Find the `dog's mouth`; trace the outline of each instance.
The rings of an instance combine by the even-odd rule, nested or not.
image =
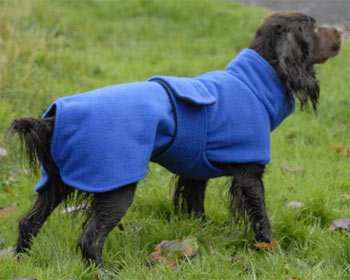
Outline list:
[[[315,63],[321,64],[325,62],[327,62],[325,61],[329,58],[327,57],[323,58],[321,58],[316,60]]]

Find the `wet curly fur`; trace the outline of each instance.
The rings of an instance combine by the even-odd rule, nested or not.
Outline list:
[[[50,148],[55,116],[54,110],[45,119],[23,118],[14,120],[10,128],[11,134],[18,133],[27,152],[30,165],[36,167],[38,159],[46,170],[50,178],[48,183],[39,193],[32,209],[22,217],[19,223],[19,235],[16,249],[16,253],[23,253],[30,249],[32,240],[37,234],[42,225],[56,207],[77,192],[83,200],[90,195],[91,205],[78,242],[84,260],[98,264],[102,263],[101,255],[105,239],[110,231],[119,223],[132,202],[137,182],[106,193],[90,194],[82,193],[63,183],[58,170],[50,154]],[[293,12],[278,12],[267,17],[258,29],[254,38],[249,47],[257,52],[273,66],[286,89],[288,95],[293,95],[300,101],[302,108],[310,103],[316,111],[319,95],[319,86],[315,76],[314,63],[321,63],[337,54],[341,46],[341,34],[333,27],[317,27],[314,19],[304,14]],[[265,207],[264,188],[262,179],[265,166],[254,163],[235,164],[223,163],[212,163],[217,167],[227,170],[232,175],[230,211],[235,219],[244,218],[249,223],[257,241],[272,242],[272,237],[269,220]],[[179,176],[174,193],[174,205],[177,212],[193,214],[200,218],[204,218],[204,202],[207,180],[196,180]]]

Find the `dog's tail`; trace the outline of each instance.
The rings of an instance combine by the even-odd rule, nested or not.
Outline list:
[[[55,117],[48,117],[43,119],[27,118],[22,118],[14,120],[11,125],[9,129],[11,135],[15,134],[19,134],[20,141],[28,157],[29,165],[33,171],[37,170],[38,162],[40,162],[45,168],[49,175],[53,175],[57,169],[52,159],[50,151],[52,134],[53,133],[54,121]]]

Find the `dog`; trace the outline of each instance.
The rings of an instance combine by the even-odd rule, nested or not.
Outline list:
[[[265,166],[270,160],[270,132],[294,111],[296,99],[304,107],[310,104],[316,111],[319,97],[319,86],[315,76],[314,64],[321,63],[337,55],[341,47],[341,34],[336,28],[317,26],[313,17],[297,12],[285,11],[270,14],[257,30],[251,44],[229,63],[225,70],[210,72],[194,78],[183,78],[155,76],[146,81],[106,87],[86,93],[60,98],[53,103],[40,119],[24,118],[14,120],[10,128],[11,134],[18,133],[27,153],[30,165],[34,168],[40,163],[42,177],[35,188],[38,195],[33,207],[19,222],[19,235],[16,249],[17,255],[26,252],[30,249],[32,241],[46,220],[57,206],[77,193],[91,196],[91,205],[78,243],[83,259],[89,263],[102,264],[101,255],[105,239],[109,233],[121,220],[132,202],[137,183],[146,176],[148,161],[157,162],[179,176],[176,185],[173,199],[176,212],[194,215],[199,218],[204,218],[204,200],[207,181],[213,177],[232,176],[230,211],[235,218],[244,218],[248,220],[256,241],[271,243],[273,239],[269,220],[265,207],[263,176]]]

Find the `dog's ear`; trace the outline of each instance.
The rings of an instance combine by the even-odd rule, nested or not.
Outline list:
[[[310,42],[308,42],[306,32],[302,26],[297,26],[292,29],[284,30],[281,25],[276,32],[280,32],[279,40],[276,42],[275,49],[277,57],[277,72],[280,78],[285,85],[289,94],[292,94],[300,100],[302,108],[310,99],[314,110],[316,110],[319,94],[319,86],[315,76],[315,72],[313,64]]]

